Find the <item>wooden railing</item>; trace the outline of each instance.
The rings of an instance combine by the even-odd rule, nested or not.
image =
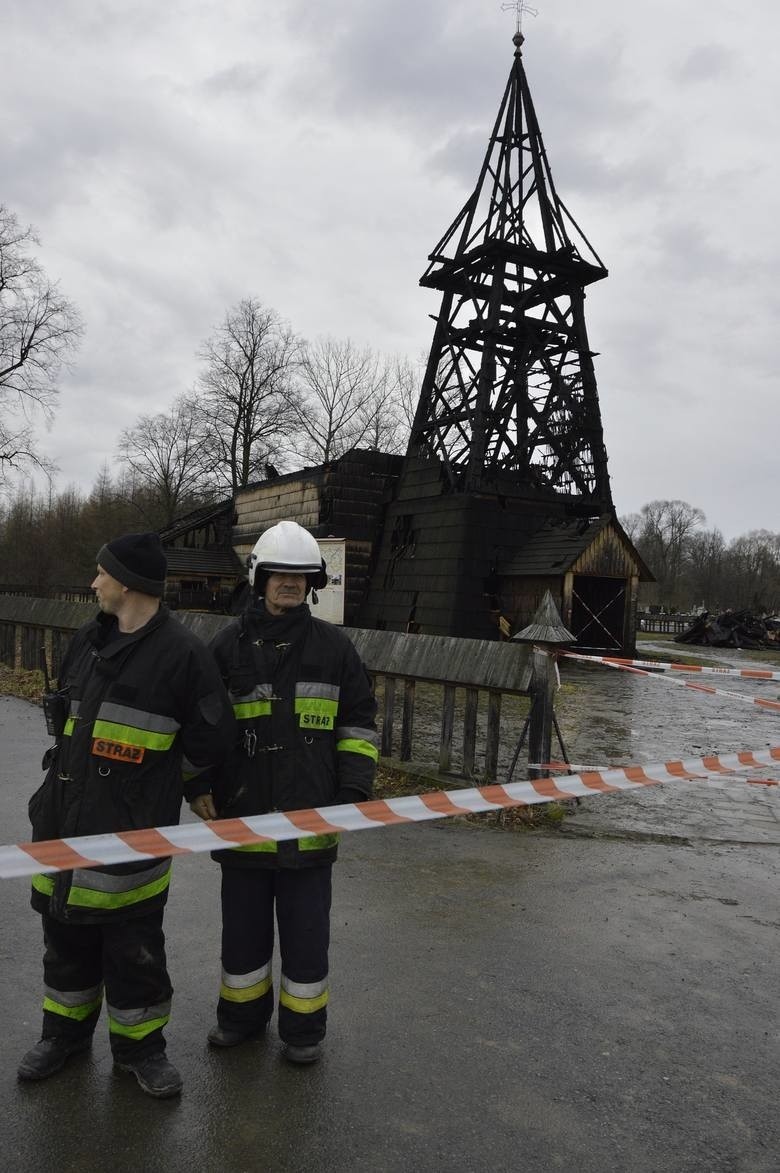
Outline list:
[[[665,615],[646,612],[637,612],[637,630],[660,634],[678,634],[687,630],[693,623],[696,616],[685,614],[677,614]]]
[[[447,777],[493,781],[517,740],[518,724],[528,711],[527,695],[531,681],[531,660],[526,645],[427,635],[345,628],[375,681],[380,710],[381,756],[390,762]],[[74,631],[97,612],[94,604],[67,603],[55,600],[0,596],[0,662],[16,668],[36,669],[41,667],[41,648],[45,649],[49,673],[56,679],[67,642]],[[175,618],[206,642],[231,620],[227,617],[197,612],[173,612]],[[513,698],[512,712],[505,720],[506,698]]]

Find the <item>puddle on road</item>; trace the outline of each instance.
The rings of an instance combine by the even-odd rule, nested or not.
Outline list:
[[[753,698],[761,696],[776,700],[780,694],[780,681],[752,681],[737,677],[706,674],[658,673],[649,678],[598,665],[565,662],[556,706],[559,723],[571,760],[596,765],[662,762],[692,756],[728,753],[780,743],[780,715],[742,701],[681,687],[685,680]],[[778,663],[761,660],[760,664],[737,653],[718,654],[719,650],[703,648],[701,658],[725,667],[777,669]],[[651,646],[654,653],[666,657],[669,662],[679,662],[680,647],[658,643]]]
[[[562,686],[556,695],[556,714],[570,762],[599,768],[614,765],[645,764],[780,745],[780,715],[737,700],[702,693],[670,682],[689,680],[748,696],[780,699],[780,681],[752,681],[738,677],[675,673],[656,674],[650,678],[595,664],[563,661],[560,669]],[[438,686],[417,685],[415,706],[414,759],[435,769],[439,753],[441,690]],[[529,708],[527,697],[505,697],[502,708],[498,779],[504,782]],[[717,649],[701,649],[701,659],[727,667],[780,669],[780,657],[757,661]],[[452,769],[459,772],[463,760],[458,733],[463,724],[464,690],[457,689]],[[481,772],[486,720],[486,698],[482,694],[478,713],[477,772]],[[679,662],[680,647],[659,642],[644,647],[670,662]],[[513,776],[514,781],[526,776],[527,752],[524,746]],[[396,744],[401,733],[401,697],[397,695],[395,715]],[[554,737],[553,759],[562,756]],[[695,654],[685,647],[684,656],[693,660]]]

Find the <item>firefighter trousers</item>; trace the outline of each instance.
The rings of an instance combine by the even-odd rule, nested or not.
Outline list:
[[[248,1033],[262,1030],[272,1017],[274,1006],[272,966],[274,947],[274,913],[278,929],[281,969],[278,1005],[278,1030],[281,1040],[296,1045],[310,1045],[323,1040],[326,1031],[332,864],[296,869],[222,867],[222,981],[217,1010],[218,1022],[224,1029]]]
[[[172,989],[167,970],[162,922],[164,909],[160,908],[149,914],[117,922],[93,924],[68,924],[47,915],[43,916],[44,944],[44,996],[42,1037],[82,1038],[93,1033],[100,1014],[104,989],[108,1015],[111,1050],[117,1061],[128,1062],[165,1049],[163,1029],[170,1016]]]

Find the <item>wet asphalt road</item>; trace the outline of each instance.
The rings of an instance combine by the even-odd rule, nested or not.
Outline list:
[[[218,868],[205,857],[178,858],[166,924],[175,995],[168,1050],[186,1080],[181,1101],[154,1101],[143,1095],[131,1077],[113,1073],[103,1020],[91,1055],[74,1059],[62,1073],[37,1086],[16,1083],[15,1063],[38,1036],[41,974],[40,922],[28,907],[27,880],[3,881],[0,984],[5,1024],[0,1073],[3,1167],[18,1173],[227,1170],[340,1171],[480,1170],[778,1173],[780,1153],[777,1095],[780,1042],[777,1005],[780,849],[777,792],[738,788],[676,805],[666,787],[640,795],[588,799],[567,822],[565,834],[521,834],[454,820],[345,836],[335,875],[330,1022],[326,1054],[318,1066],[300,1071],[281,1061],[277,1035],[226,1054],[207,1049],[219,974]],[[26,799],[40,778],[38,763],[46,743],[40,710],[22,701],[0,698],[0,815],[6,844],[27,838]],[[735,835],[743,818],[753,820],[751,835]],[[640,841],[624,838],[639,819]]]

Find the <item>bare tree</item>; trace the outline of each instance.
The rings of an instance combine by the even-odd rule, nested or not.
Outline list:
[[[642,521],[642,517],[640,513],[633,513],[622,515],[619,520],[621,526],[630,540],[635,544],[639,539],[641,533]]]
[[[32,227],[22,228],[17,219],[4,205],[0,205],[0,471],[44,464],[37,452],[32,430],[32,415],[37,410],[50,418],[58,395],[57,380],[62,367],[78,344],[83,328],[78,310],[60,293],[57,283],[51,281],[30,251],[38,242]]]
[[[657,578],[660,600],[668,606],[677,606],[680,601],[677,597],[681,583],[687,542],[693,534],[705,521],[705,515],[700,509],[680,500],[656,500],[643,506],[641,510],[641,521],[636,543],[639,552]]]
[[[278,314],[255,299],[244,299],[226,314],[225,319],[198,354],[206,365],[198,380],[195,402],[202,453],[211,473],[222,480],[234,492],[263,476],[265,464],[272,458],[277,459],[296,422],[296,392],[292,382],[292,373],[299,360],[301,342],[290,327]]]
[[[726,576],[729,588],[728,605],[733,608],[748,608],[760,614],[776,611],[780,605],[780,535],[764,530],[756,530],[737,538],[730,544],[724,560]]]
[[[408,444],[408,440],[414,421],[427,360],[427,355],[422,352],[415,361],[397,356],[393,359],[391,369],[394,394],[398,404],[404,436],[404,448]]]
[[[404,358],[395,356],[381,363],[381,375],[374,392],[364,409],[365,433],[363,443],[369,448],[389,453],[403,453],[407,447],[419,394],[422,372],[419,366]]]
[[[369,348],[359,349],[350,339],[339,340],[326,335],[305,346],[298,373],[299,400],[297,408],[298,435],[291,449],[297,457],[319,463],[339,458],[347,451],[371,440],[372,422],[376,416],[378,405],[386,394],[386,374],[380,357]]]
[[[689,589],[689,601],[691,605],[705,605],[708,610],[717,610],[720,606],[724,591],[725,542],[721,531],[716,528],[710,531],[698,531],[689,535],[685,544],[684,562],[685,566],[684,577]]]
[[[183,511],[193,508],[216,495],[213,483],[204,472],[202,447],[198,430],[198,412],[192,400],[181,395],[168,412],[141,416],[133,427],[124,430],[120,436],[118,450],[121,462],[131,471],[134,485],[141,490],[140,498],[147,523],[158,528],[169,524]]]

